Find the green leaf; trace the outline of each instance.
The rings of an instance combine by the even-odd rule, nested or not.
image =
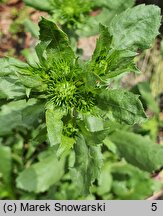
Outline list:
[[[0,58],[0,77],[7,76],[11,74],[14,75],[17,71],[18,73],[19,69],[29,66],[27,64],[23,62],[13,58],[6,57],[4,58]]]
[[[83,121],[79,121],[78,123],[78,127],[79,127],[81,132],[85,139],[85,140],[89,141],[87,143],[88,146],[95,146],[101,144],[102,144],[102,142],[105,138],[108,133],[108,127],[107,130],[103,130],[103,121],[102,123],[100,120],[101,119],[97,118],[98,121],[99,125],[97,127],[93,125],[91,125],[92,121],[90,122],[89,123],[89,127],[87,125],[87,123]],[[91,133],[90,130],[96,130],[98,131],[92,132]],[[93,118],[95,118],[94,121],[96,118],[96,117]],[[89,128],[90,126],[90,129],[89,131]],[[100,122],[100,124],[99,122],[100,121]]]
[[[53,22],[44,18],[43,17],[39,23],[40,30],[40,34],[39,39],[42,41],[36,47],[36,51],[39,59],[42,59],[42,56],[45,56],[48,60],[47,64],[51,65],[53,63],[57,61],[63,61],[71,62],[75,59],[75,55],[71,47],[70,48],[70,43],[68,38],[66,34]]]
[[[131,125],[138,123],[140,123],[144,121],[146,117],[141,101],[139,100],[139,96],[127,91],[123,90],[116,89],[114,90],[106,90],[99,94],[98,99],[98,107],[107,112],[109,112],[107,114],[111,120],[113,120],[117,121],[121,123],[125,123]]]
[[[113,36],[113,40],[112,47],[116,49],[122,50],[123,49],[135,50],[140,49],[146,49],[150,47],[155,38],[159,33],[158,30],[160,26],[161,19],[160,12],[160,8],[156,6],[152,5],[147,6],[143,5],[139,5],[131,9],[129,9],[124,12],[123,12],[117,16],[115,16],[110,25],[110,29],[109,30],[112,36]]]
[[[133,0],[110,0],[100,0],[93,2],[94,8],[100,8],[101,10],[101,12],[95,16],[87,16],[85,22],[83,23],[79,23],[78,25],[77,34],[81,37],[85,36],[86,37],[92,35],[98,34],[98,27],[99,23],[103,23],[101,24],[105,25],[109,26],[110,23],[113,18],[118,14],[119,14],[128,8],[132,7],[134,5],[135,1]]]
[[[105,80],[109,78],[112,78],[126,72],[137,72],[139,71],[135,64],[134,59],[137,54],[137,53],[127,50],[116,50],[111,48],[112,37],[111,36],[109,32],[107,27],[100,25],[100,37],[97,42],[95,51],[94,51],[90,65],[91,65],[91,69],[97,74],[100,75],[101,80]]]
[[[140,200],[145,199],[153,194],[156,190],[160,188],[161,184],[158,188],[156,183],[154,181],[149,174],[149,173],[142,171],[139,169],[129,164],[121,163],[116,163],[111,166],[111,172],[113,180],[112,191],[117,199],[122,200]]]
[[[33,37],[38,38],[39,32],[39,30],[38,25],[37,25],[28,18],[27,17],[24,21],[24,24],[26,31],[30,32]]]
[[[0,144],[0,197],[1,199],[11,197],[13,199],[15,198],[13,194],[12,187],[12,175],[11,177],[12,171],[12,160],[11,149],[9,147],[5,146],[4,146]]]
[[[10,147],[4,146],[0,144],[0,174],[2,174],[2,178],[4,183],[9,184],[11,183],[11,149],[9,148]]]
[[[90,187],[95,180],[99,175],[102,164],[102,158],[101,147],[99,146],[88,146],[86,142],[86,141],[82,135],[80,135],[77,140],[76,144],[74,145],[75,157],[75,164],[73,169],[71,169],[71,172],[74,183],[77,185],[79,192],[85,195],[89,194],[89,191]]]
[[[57,144],[59,144],[61,143],[62,135],[63,126],[62,117],[64,116],[64,112],[62,110],[56,109],[55,110],[52,106],[52,108],[48,108],[46,111],[46,121],[48,136],[50,143],[51,146],[53,146]]]
[[[25,4],[29,6],[33,7],[39,10],[47,11],[51,11],[53,8],[52,1],[50,0],[41,0],[41,4],[39,0],[24,0]]]
[[[36,53],[39,60],[41,64],[41,65],[45,65],[44,64],[46,61],[46,57],[45,52],[47,45],[47,43],[41,43],[37,44],[37,46],[35,48]]]
[[[108,150],[115,154],[117,154],[117,148],[115,144],[108,138],[110,137],[105,136],[107,137],[103,140],[103,144],[107,147]]]
[[[34,101],[33,99],[33,104],[31,99],[31,102],[30,100],[28,104],[27,102],[27,106],[21,111],[22,121],[25,125],[29,126],[29,128],[32,128],[32,126],[39,125],[37,124],[41,123],[44,118],[44,103],[42,102]]]
[[[63,136],[62,135],[61,143],[58,150],[57,151],[57,157],[59,158],[67,154],[67,152],[68,154],[70,150],[73,146],[76,141],[75,140],[75,139],[69,137]]]
[[[43,123],[41,126],[37,128],[34,132],[34,135],[30,142],[31,142],[32,146],[37,147],[39,144],[44,142],[47,141],[47,129],[45,125]]]
[[[19,75],[19,79],[18,82],[19,82],[24,85],[24,86],[28,88],[37,89],[39,91],[45,91],[47,88],[47,86],[39,76],[35,77],[36,76],[31,76]]]
[[[158,170],[163,167],[163,156],[162,158],[163,152],[163,147],[159,145],[155,144],[149,139],[133,133],[124,131],[120,131],[118,130],[110,135],[109,138],[116,145],[120,155],[126,159],[126,161],[138,167],[143,170],[150,172],[152,172]]]
[[[145,101],[148,108],[156,114],[160,113],[159,112],[159,108],[157,103],[153,97],[152,94],[149,83],[147,82],[143,82],[145,83],[140,83],[138,84],[138,88],[140,92],[142,97]]]
[[[105,54],[109,52],[112,40],[112,36],[111,38],[110,34],[108,30],[108,27],[106,27],[101,24],[99,24],[99,28],[100,36],[96,43],[96,47],[92,57],[92,61],[95,62],[96,62],[99,57],[100,59],[100,56]]]
[[[9,103],[2,106],[1,105],[0,118],[0,128],[1,128],[0,132],[0,136],[3,136],[14,133],[13,129],[24,128],[32,129],[33,128],[35,124],[39,124],[39,123],[42,118],[42,114],[44,109],[44,105],[42,104],[37,103],[37,100],[33,99],[30,99],[27,103],[26,100],[24,100],[14,101]]]
[[[86,125],[89,131],[92,132],[102,131],[104,129],[103,124],[103,123],[102,119],[98,118],[94,116],[86,116]]]
[[[121,0],[113,0],[115,1],[109,0],[97,0],[95,4],[99,6],[105,6],[110,9],[113,10],[117,10],[118,8],[122,10],[125,10],[130,7],[134,6],[135,1],[133,0],[125,0],[127,1]]]
[[[16,180],[17,186],[18,188],[31,192],[39,193],[48,190],[50,186],[54,185],[56,183],[60,180],[64,173],[64,159],[58,161],[55,155],[57,153],[53,152],[49,155],[49,154],[39,162],[34,164],[21,172]]]
[[[0,98],[3,99],[11,99],[22,98],[20,97],[25,96],[25,88],[16,83],[17,81],[17,79],[10,77],[4,76],[6,77],[0,78]]]
[[[105,68],[106,75],[105,75],[101,78],[105,79],[112,78],[119,75],[123,73],[130,72],[139,72],[139,71],[135,64],[134,59],[137,54],[134,52],[133,52],[126,50],[114,50],[116,51],[111,51],[108,55],[106,59],[107,65],[106,70]]]
[[[98,184],[97,191],[98,195],[102,195],[101,196],[105,194],[110,192],[112,185],[113,181],[111,173],[111,167],[109,163],[106,163],[102,168],[100,176],[98,180]]]
[[[145,129],[145,133],[148,133],[149,134],[151,139],[152,139],[152,141],[156,142],[158,139],[159,127],[160,127],[159,123],[160,124],[157,117],[154,116],[153,118],[149,118],[148,121],[144,122],[141,126],[144,131]]]

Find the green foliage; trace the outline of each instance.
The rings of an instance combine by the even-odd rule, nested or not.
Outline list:
[[[0,197],[3,198],[7,196],[7,197],[11,197],[13,198],[12,190],[11,185],[11,168],[12,170],[11,163],[11,149],[8,147],[1,144],[0,145]]]
[[[0,131],[0,135],[2,136],[10,134],[13,134],[13,129],[18,128],[25,128],[32,129],[35,124],[38,124],[39,121],[41,121],[43,112],[44,108],[43,110],[44,105],[40,103],[38,103],[35,99],[31,99],[27,102],[24,100],[13,101],[7,104],[3,104],[5,105],[1,106],[0,119],[0,121],[2,126]]]
[[[56,157],[54,156],[55,152],[53,151],[49,153],[49,151],[45,151],[44,154],[43,158],[40,158],[40,161],[36,163],[19,174],[19,176],[17,179],[17,187],[25,190],[31,192],[31,191],[37,193],[46,191],[49,187],[59,181],[62,176],[64,173],[64,168],[63,170],[64,164],[64,160],[62,160],[58,161]]]
[[[27,5],[35,7],[37,9],[41,10],[48,11],[52,10],[52,5],[51,2],[53,1],[47,0],[42,0],[41,5],[39,0],[35,0],[34,2],[30,0],[24,0],[24,1]]]
[[[23,0],[27,5],[35,8],[39,10],[47,11],[50,14],[53,21],[59,23],[68,34],[72,35],[85,36],[89,36],[98,33],[98,27],[99,23],[106,25],[108,25],[115,15],[120,13],[128,8],[133,6],[135,1],[131,0],[123,1],[125,0],[95,0],[97,1],[86,0],[42,0],[40,5],[40,0]],[[95,13],[95,15],[92,14]]]
[[[163,147],[159,145],[154,144],[149,138],[145,138],[139,135],[129,132],[121,131],[117,130],[117,131],[110,135],[109,138],[117,147],[122,157],[123,157],[130,163],[138,167],[143,170],[150,172],[158,171],[161,167],[162,169],[163,160],[162,156],[163,152]]]
[[[137,54],[136,52],[127,50],[127,49],[122,50],[118,50],[115,46],[114,48],[113,39],[107,27],[100,25],[100,37],[98,41],[97,40],[97,45],[93,55],[92,57],[91,66],[91,70],[94,70],[97,75],[100,75],[99,80],[100,81],[106,80],[117,76],[123,73],[132,71],[134,72],[138,72],[138,70],[135,64],[134,59]]]
[[[16,20],[15,18],[14,22],[12,22],[10,26],[9,31],[12,35],[16,35],[17,33],[22,32],[24,28],[24,24],[25,20],[28,15],[28,12],[26,8],[22,9],[24,10],[17,11],[16,7],[15,10],[13,8],[13,16],[15,16]]]
[[[118,164],[114,166],[112,166],[112,170],[113,180],[114,178],[112,189],[114,194],[117,195],[118,199],[127,200],[134,200],[143,199],[149,196],[150,196],[150,194],[159,188],[159,184],[154,184],[154,182],[150,177],[148,173],[143,172],[135,167],[132,166],[128,164],[122,165]]]
[[[39,52],[37,52],[39,59],[43,56],[45,55],[45,54],[41,51],[46,52],[46,57],[47,57],[48,61],[47,63],[51,66],[51,64],[55,61],[60,61],[64,59],[66,61],[70,61],[74,58],[74,54],[70,46],[67,35],[63,32],[52,22],[47,21],[45,18],[42,18],[42,20],[39,24],[40,30],[40,34],[39,36],[41,41],[39,44],[36,49]],[[45,50],[41,50],[42,47]],[[48,31],[48,36],[47,34]]]
[[[151,193],[158,188],[159,188],[159,184],[154,184],[153,180],[149,178],[149,174],[129,164],[127,164],[123,162],[115,162],[111,164],[110,165],[107,161],[102,169],[100,177],[98,183],[99,184],[96,190],[98,195],[103,197],[104,199],[108,199],[131,200],[136,200],[143,199],[146,197],[150,196]],[[109,198],[109,194],[113,196]]]
[[[114,89],[116,90],[112,90],[104,92],[103,92],[99,95],[98,106],[103,110],[107,111],[107,115],[113,120],[115,120],[121,123],[124,123],[134,125],[135,123],[139,123],[143,122],[146,117],[141,103],[137,95],[135,95],[130,92],[118,89]],[[130,104],[130,106],[127,105]]]
[[[85,61],[80,60],[73,51],[67,36],[53,21],[42,18],[39,24],[40,30],[40,41],[36,48],[37,62],[29,64],[21,63],[9,58],[0,60],[0,70],[1,82],[7,82],[8,90],[2,90],[1,96],[3,100],[1,102],[0,121],[1,135],[4,145],[13,146],[13,151],[15,168],[16,184],[20,194],[27,191],[23,198],[31,197],[38,198],[37,193],[46,192],[49,188],[53,188],[54,194],[46,193],[47,197],[61,199],[71,199],[88,198],[90,193],[106,198],[115,198],[114,195],[122,199],[141,199],[153,192],[154,183],[145,171],[152,172],[161,168],[163,164],[161,157],[163,149],[141,136],[124,130],[131,130],[132,126],[144,122],[146,118],[143,107],[138,95],[132,93],[113,86],[108,86],[108,81],[122,73],[138,70],[134,62],[136,48],[142,49],[147,48],[158,33],[158,29],[160,25],[160,10],[155,6],[142,6],[130,9],[114,18],[110,28],[100,25],[100,37],[91,60]],[[144,26],[143,35],[141,28],[132,29],[135,24],[135,19],[131,19],[130,25],[123,24],[127,16],[133,13],[138,18],[136,26]],[[115,165],[111,169],[111,164],[124,157],[128,163],[123,164],[122,169]],[[116,42],[119,36],[124,42],[123,47]],[[115,33],[121,21],[122,31]],[[64,194],[55,193],[59,189],[64,190]],[[106,182],[102,183],[105,178],[111,184],[107,187]],[[125,40],[121,37],[127,32],[131,33],[126,35]],[[9,156],[3,159],[10,163]],[[16,136],[6,137],[15,132]],[[5,154],[10,154],[7,146]],[[139,191],[135,197],[133,190]],[[132,32],[137,37],[137,41],[133,37]],[[143,19],[139,19],[144,11]],[[149,25],[152,30],[147,32]],[[149,191],[145,190],[148,184]],[[141,44],[142,36],[144,46]],[[49,6],[46,2],[47,11]],[[26,138],[23,143],[24,134]],[[125,41],[130,41],[129,45]]]
[[[89,140],[85,140],[83,136],[81,135],[80,134],[74,146],[75,156],[75,162],[74,167],[72,170],[72,176],[75,184],[81,194],[87,195],[90,187],[91,185],[94,181],[99,175],[102,164],[102,157],[101,150],[100,146],[89,146]],[[83,156],[84,154],[84,158]]]
[[[145,83],[140,83],[138,84],[138,88],[140,92],[142,98],[145,102],[146,105],[147,103],[148,108],[152,111],[157,115],[159,114],[159,109],[157,105],[157,103],[153,97],[152,98],[152,94],[149,83],[147,82],[143,82]]]
[[[63,123],[61,119],[62,119],[64,113],[63,113],[59,110],[54,110],[52,106],[51,110],[50,108],[47,109],[46,114],[46,122],[48,135],[50,142],[51,146],[58,144],[62,143],[61,142],[62,133],[63,127]],[[55,130],[55,134],[54,132]]]
[[[118,16],[114,17],[110,25],[110,30],[111,34],[113,37],[113,46],[121,50],[122,49],[136,50],[137,49],[147,49],[152,43],[154,38],[159,34],[158,29],[159,24],[160,26],[160,16],[156,16],[161,12],[159,8],[156,9],[155,6],[151,5],[145,8],[143,4],[138,6],[133,8],[134,9],[129,9],[122,13]],[[150,29],[149,26],[154,26]]]
[[[139,126],[134,128],[134,130],[142,134],[146,134],[146,136],[149,135],[151,139],[155,142],[157,141],[157,139],[159,131],[160,123],[159,116],[159,112],[160,112],[157,99],[152,96],[152,93],[149,82],[140,82],[142,83],[138,83],[134,88],[133,86],[132,92],[139,94],[140,94],[140,98],[143,104],[144,109],[148,111],[146,112],[151,112],[151,114],[152,116],[145,122]]]

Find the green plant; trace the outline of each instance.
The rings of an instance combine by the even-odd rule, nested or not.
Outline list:
[[[81,61],[71,49],[67,35],[53,22],[44,18],[39,22],[40,32],[40,42],[36,47],[38,61],[32,64],[24,63],[11,58],[0,59],[0,67],[1,85],[0,92],[1,102],[0,123],[2,129],[0,133],[4,143],[3,148],[10,152],[6,145],[14,146],[13,151],[23,153],[22,136],[26,134],[26,150],[23,154],[25,165],[17,158],[19,165],[15,172],[17,187],[29,192],[39,193],[46,191],[51,187],[55,189],[64,187],[68,194],[69,182],[73,182],[71,189],[75,192],[73,198],[82,198],[95,190],[98,195],[109,198],[106,194],[110,189],[102,188],[103,184],[100,176],[101,170],[106,166],[106,174],[110,172],[116,182],[111,186],[113,194],[117,194],[118,180],[117,174],[124,177],[122,192],[119,191],[119,198],[134,198],[133,186],[139,191],[136,198],[140,199],[152,193],[154,188],[152,180],[147,172],[151,173],[161,168],[163,164],[163,148],[155,144],[148,138],[133,133],[133,125],[146,121],[146,116],[139,96],[121,88],[108,87],[108,81],[125,72],[139,71],[135,65],[134,60],[138,49],[147,49],[158,34],[161,19],[159,7],[142,5],[127,10],[114,18],[108,28],[100,24],[100,37],[97,42],[96,48],[91,59],[87,61]],[[110,158],[106,155],[110,151],[114,154],[110,157],[123,158],[127,161],[121,164],[123,171],[116,166],[107,171]],[[149,186],[149,192],[144,189],[146,182]],[[4,177],[9,174],[4,173],[0,166],[0,171]],[[17,141],[13,140],[13,134],[17,134]],[[141,178],[142,183],[140,188],[138,183]],[[5,138],[9,133],[12,139]],[[133,182],[132,176],[137,176]],[[93,183],[98,179],[98,185]],[[37,153],[40,148],[44,150]]]
[[[87,0],[42,0],[40,5],[40,0],[23,0],[27,5],[43,11],[47,11],[50,15],[53,21],[59,23],[64,31],[70,36],[88,36],[93,35],[98,33],[98,28],[99,22],[107,26],[115,15],[120,13],[126,9],[132,7],[134,4],[134,0],[126,0],[128,1],[120,0],[94,0],[96,1]]]

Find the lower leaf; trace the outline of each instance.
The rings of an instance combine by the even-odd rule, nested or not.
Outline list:
[[[75,153],[75,165],[73,169],[71,169],[71,172],[74,183],[77,184],[78,188],[79,189],[81,194],[86,195],[88,195],[90,187],[95,180],[99,175],[102,165],[102,158],[101,147],[99,146],[88,146],[86,142],[86,141],[82,135],[81,134],[78,138],[76,143],[74,147]]]
[[[121,157],[123,157],[130,163],[138,167],[143,170],[150,172],[152,172],[158,170],[163,167],[163,147],[159,145],[155,144],[149,139],[133,133],[124,131],[120,131],[118,130],[110,135],[109,138],[116,145]]]

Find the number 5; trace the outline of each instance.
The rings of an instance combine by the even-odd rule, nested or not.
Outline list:
[[[157,203],[152,203],[151,209],[152,211],[156,211],[157,209]]]

